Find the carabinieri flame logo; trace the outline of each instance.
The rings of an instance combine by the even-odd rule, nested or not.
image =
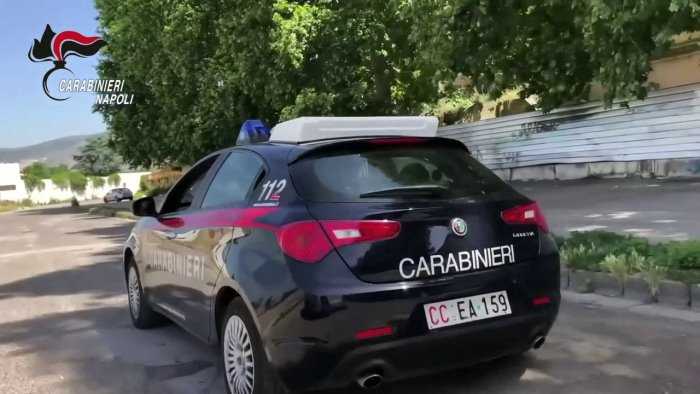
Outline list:
[[[60,101],[66,100],[68,98],[54,98],[50,93],[47,84],[49,76],[57,70],[63,69],[73,73],[70,69],[66,68],[66,58],[72,55],[83,57],[87,57],[95,55],[101,48],[107,45],[107,42],[98,36],[87,37],[75,31],[64,31],[57,34],[51,29],[50,25],[47,25],[40,41],[34,39],[34,43],[31,47],[28,53],[29,59],[33,62],[38,62],[53,61],[54,67],[48,71],[43,78],[43,89],[46,95],[53,100]]]

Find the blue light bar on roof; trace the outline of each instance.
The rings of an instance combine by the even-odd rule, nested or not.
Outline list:
[[[236,145],[246,145],[268,141],[270,137],[270,130],[261,119],[255,119],[253,120],[246,120],[240,129]]]

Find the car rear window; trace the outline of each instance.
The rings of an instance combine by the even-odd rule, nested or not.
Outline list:
[[[342,148],[310,155],[289,167],[295,188],[304,200],[318,202],[352,202],[389,199],[414,200],[486,197],[513,193],[512,189],[492,172],[472,157],[463,147],[452,144],[422,144],[376,145],[367,144],[348,148]]]

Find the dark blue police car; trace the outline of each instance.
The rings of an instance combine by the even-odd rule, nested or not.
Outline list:
[[[148,197],[133,202],[133,213],[144,218],[134,228],[124,249],[124,267],[133,325],[147,329],[170,319],[206,342],[219,345],[230,394],[286,393],[346,386],[354,382],[366,388],[379,386],[382,382],[451,369],[519,353],[541,346],[557,315],[560,301],[558,251],[538,204],[521,195],[473,158],[462,142],[436,137],[437,119],[430,117],[363,117],[357,118],[301,118],[278,124],[264,139],[254,132],[249,143],[213,153],[195,164],[170,190],[160,206]]]

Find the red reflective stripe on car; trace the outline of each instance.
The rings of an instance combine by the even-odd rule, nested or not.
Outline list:
[[[271,225],[258,222],[255,220],[280,209],[277,207],[251,207],[253,208],[233,209],[227,209],[203,212],[189,213],[183,213],[179,216],[160,219],[155,219],[147,223],[145,227],[152,230],[175,229],[209,228],[210,227],[252,227],[276,230],[276,226]]]

